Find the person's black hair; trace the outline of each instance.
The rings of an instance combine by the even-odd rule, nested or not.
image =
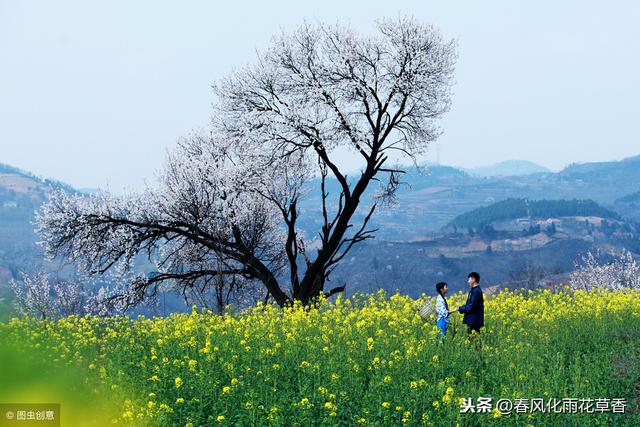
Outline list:
[[[471,272],[470,274],[469,272],[468,278],[473,277],[475,279],[476,283],[480,283],[480,275],[476,272]]]
[[[448,286],[449,285],[445,282],[438,282],[436,285],[436,289],[439,295],[440,294],[441,295],[445,303],[445,307],[447,308],[448,311],[448,303],[445,297],[442,293],[442,289],[446,286]]]

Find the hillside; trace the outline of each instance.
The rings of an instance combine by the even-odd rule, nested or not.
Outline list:
[[[467,228],[479,228],[500,221],[522,218],[540,218],[545,219],[557,217],[579,216],[586,217],[596,217],[617,220],[621,220],[620,215],[601,206],[592,200],[531,200],[519,198],[520,199],[509,199],[495,203],[485,207],[475,209],[460,215],[451,221],[450,225]]]
[[[429,165],[423,174],[411,166],[401,178],[406,183],[398,190],[398,207],[378,207],[371,223],[372,228],[379,228],[375,239],[383,246],[362,245],[363,257],[368,260],[363,267],[347,262],[337,270],[334,278],[352,277],[355,286],[366,285],[366,274],[374,256],[387,261],[393,271],[409,271],[408,266],[394,263],[396,254],[381,249],[388,242],[424,242],[432,247],[430,255],[436,263],[427,262],[415,251],[405,253],[410,262],[424,263],[424,271],[415,268],[408,279],[429,283],[438,278],[438,274],[451,275],[455,270],[438,268],[437,263],[441,254],[455,263],[460,274],[475,264],[469,260],[477,255],[479,264],[485,262],[482,254],[490,246],[493,253],[493,265],[502,265],[501,272],[496,268],[494,278],[498,282],[508,279],[512,272],[508,263],[522,264],[516,259],[528,251],[526,256],[550,271],[566,272],[578,258],[578,254],[595,244],[610,247],[626,247],[640,254],[635,222],[640,220],[640,210],[630,196],[637,192],[640,179],[640,157],[620,161],[570,166],[561,172],[507,177],[478,178],[456,168],[440,165]],[[42,255],[35,243],[37,238],[33,232],[33,214],[53,188],[74,189],[56,181],[43,179],[3,164],[0,168],[0,288],[20,271],[36,268],[42,261]],[[317,179],[309,183],[309,196],[301,202],[300,224],[307,236],[315,236],[320,227],[320,198],[317,192]],[[509,198],[518,207],[506,217],[495,216],[495,211],[486,218],[459,227],[462,233],[452,235],[446,225],[478,215],[482,217],[492,210],[473,210],[494,205],[493,210]],[[533,204],[534,216],[540,219],[530,223],[520,223],[516,217],[528,217],[518,200],[526,199],[532,200],[555,199],[555,206],[545,205],[545,209],[536,214],[537,204]],[[577,215],[555,222],[558,234],[549,233],[550,220],[560,213]],[[334,204],[338,189],[337,182],[329,178],[327,185]],[[556,258],[564,258],[567,262],[559,266],[542,260],[554,260],[545,253],[554,251]],[[392,278],[387,269],[380,277],[381,282],[398,283],[399,277]],[[369,188],[362,200],[369,203],[376,188]],[[354,221],[361,220],[366,212],[361,208],[355,215]],[[479,225],[496,221],[492,231]],[[467,228],[478,229],[475,236],[468,235]],[[576,210],[570,212],[565,209],[577,203]],[[589,199],[593,202],[578,202],[572,199]],[[620,180],[612,186],[611,176]]]
[[[484,284],[507,286],[511,288],[524,285],[536,287],[562,283],[587,251],[599,249],[605,251],[624,249],[640,254],[640,229],[627,223],[598,217],[561,217],[524,221],[501,221],[476,231],[461,230],[414,241],[375,241],[365,242],[355,247],[348,257],[337,267],[331,278],[332,284],[348,283],[347,294],[358,290],[374,291],[380,288],[390,291],[397,290],[416,297],[422,292],[433,292],[433,285],[439,281],[446,280],[453,291],[466,289],[466,275],[471,271],[481,271]]]
[[[34,211],[45,201],[48,194],[55,188],[63,188],[67,190],[72,190],[70,187],[56,181],[39,178],[29,173],[7,165],[0,164],[0,288],[6,285],[10,278],[17,277],[19,271],[32,268],[41,263],[42,255],[40,250],[35,243],[37,238],[33,230]]]
[[[39,177],[29,172],[6,164],[0,163],[0,188],[9,191],[13,191],[24,194],[48,192],[52,189],[63,189],[67,191],[76,191],[70,186],[60,181]]]
[[[411,241],[392,241],[367,242],[356,247],[335,272],[333,282],[350,284],[347,292],[374,291],[380,288],[390,291],[397,290],[416,297],[422,292],[432,292],[433,283],[444,280],[450,283],[450,288],[455,291],[465,289],[467,272],[476,270],[482,272],[484,283],[494,286],[522,287],[555,286],[566,281],[569,274],[587,251],[602,250],[606,252],[623,248],[640,255],[640,226],[624,220],[620,215],[589,200],[543,200],[509,199],[459,215],[445,231]]]
[[[465,169],[465,171],[471,175],[480,177],[509,176],[517,176],[534,174],[539,173],[548,173],[552,171],[535,163],[523,160],[507,160],[494,165]]]
[[[616,199],[616,203],[629,203],[640,202],[640,191],[633,193],[620,198]]]
[[[633,157],[622,161],[580,164],[574,164],[557,173],[537,173],[529,175],[502,177],[475,177],[459,169],[437,165],[427,166],[427,176],[419,174],[413,167],[408,167],[401,179],[408,184],[400,187],[398,194],[398,205],[394,207],[380,207],[372,219],[371,226],[379,229],[377,237],[384,240],[409,240],[433,236],[438,233],[456,217],[466,212],[511,198],[519,198],[557,200],[590,199],[607,209],[622,216],[627,220],[640,222],[640,209],[634,209],[627,203],[618,199],[638,191],[640,179],[640,157]],[[310,193],[309,198],[301,202],[302,213],[300,219],[306,230],[313,235],[319,230],[319,198],[317,182],[313,181],[309,183]],[[362,200],[368,204],[377,188],[369,188]],[[338,190],[336,180],[328,179],[331,194],[335,196]],[[367,212],[362,209],[355,213],[355,221],[361,220]]]

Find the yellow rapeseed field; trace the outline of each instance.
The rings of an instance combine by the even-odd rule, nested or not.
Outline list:
[[[379,294],[321,301],[313,308],[294,307],[285,309],[262,304],[244,313],[220,316],[193,308],[192,314],[174,314],[165,318],[123,317],[102,318],[72,316],[52,322],[18,317],[0,325],[0,338],[4,348],[0,355],[0,400],[30,399],[61,402],[62,413],[87,425],[199,426],[204,425],[428,425],[432,426],[495,425],[551,426],[578,425],[640,425],[639,403],[640,375],[640,291],[632,290],[583,292],[565,288],[561,291],[502,291],[485,299],[485,325],[479,338],[470,341],[459,314],[452,314],[452,323],[444,344],[438,341],[434,321],[423,321],[415,312],[421,300],[433,305],[433,298],[423,296],[419,301],[400,295]],[[483,397],[497,399],[626,399],[625,413],[606,411],[584,413],[502,412],[495,408],[487,412],[461,412],[462,399]],[[464,303],[465,293],[449,297],[450,308]]]

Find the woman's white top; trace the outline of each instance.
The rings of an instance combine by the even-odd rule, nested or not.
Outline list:
[[[446,305],[446,304],[442,295],[438,294],[436,298],[436,312],[437,316],[436,321],[440,320],[441,318],[445,318],[445,322],[450,323],[450,321],[449,314]]]

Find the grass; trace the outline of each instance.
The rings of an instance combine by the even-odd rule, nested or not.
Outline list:
[[[191,314],[176,314],[163,318],[98,318],[73,316],[55,321],[15,318],[0,325],[0,337],[4,349],[11,348],[12,362],[0,361],[0,366],[23,366],[22,383],[6,379],[11,372],[0,370],[0,401],[10,402],[17,386],[26,400],[29,390],[43,388],[53,400],[59,391],[63,414],[67,406],[83,407],[83,402],[73,396],[91,396],[90,402],[101,402],[101,407],[90,407],[83,416],[122,425],[287,425],[514,425],[531,426],[640,425],[639,393],[640,372],[640,292],[631,290],[582,292],[565,289],[559,293],[504,291],[486,300],[486,325],[479,338],[470,342],[460,316],[453,313],[450,331],[443,344],[438,342],[433,322],[424,322],[415,313],[416,301],[404,296],[379,294],[326,302],[311,310],[259,306],[249,312],[222,317],[195,309]],[[460,413],[461,398],[509,399],[626,398],[625,413],[499,413]],[[465,300],[460,293],[448,299],[452,308]],[[43,372],[51,378],[48,389],[38,382]],[[85,378],[73,389],[66,378]],[[28,375],[34,366],[39,374]]]

